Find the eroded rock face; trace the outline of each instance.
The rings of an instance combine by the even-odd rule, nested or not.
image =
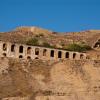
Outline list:
[[[3,58],[1,59],[0,60],[0,67],[1,65],[0,72],[0,98],[2,98],[2,100],[45,100],[99,100],[100,98],[100,76],[99,78],[100,72],[100,61],[98,60],[71,60],[51,61],[44,61],[37,59],[39,60],[23,60],[13,59]]]

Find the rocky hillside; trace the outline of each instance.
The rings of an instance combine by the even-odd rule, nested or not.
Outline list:
[[[72,60],[50,61],[35,60],[31,61],[20,60],[16,59],[1,58],[0,61],[0,98],[4,98],[2,99],[0,100],[6,100],[5,98],[9,98],[7,100],[13,100],[12,97],[15,100],[100,100],[100,61],[96,60],[83,60],[85,61],[79,60]]]
[[[40,45],[45,42],[50,44],[51,45],[55,46],[59,48],[62,48],[67,45],[73,43],[79,43],[83,44],[82,43],[86,44],[90,46],[93,46],[96,41],[100,38],[100,31],[98,30],[91,30],[87,31],[75,32],[57,33],[59,32],[48,31],[48,30],[36,27],[19,27],[14,30],[9,32],[0,33],[0,40],[1,40],[5,41],[4,40],[17,43],[22,43],[26,44],[28,40],[32,39],[33,38],[37,38],[39,41]]]
[[[87,54],[88,59],[84,60],[73,60],[65,59],[57,61],[53,60],[48,60],[48,61],[37,59],[32,60],[30,59],[26,60],[20,59],[16,59],[4,57],[0,58],[0,100],[100,100],[100,54],[99,50],[95,50],[93,49],[86,52]],[[58,48],[64,49],[63,48],[70,44],[76,44],[71,46],[75,46],[79,48],[80,49],[79,45],[75,45],[78,44],[85,44],[92,47],[97,40],[100,39],[100,31],[98,30],[93,30],[78,32],[63,33],[54,32],[39,28],[35,27],[19,27],[14,30],[10,32],[8,32],[0,33],[0,40],[3,41],[9,41],[15,43],[29,44],[33,43],[34,45]]]

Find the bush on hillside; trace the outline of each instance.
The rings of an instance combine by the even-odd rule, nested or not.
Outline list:
[[[25,43],[28,45],[31,45],[35,46],[39,45],[38,39],[37,38],[33,38],[29,40]]]
[[[42,46],[44,47],[51,48],[56,48],[56,46],[53,46],[48,43],[49,42],[44,42]]]
[[[70,44],[64,49],[71,51],[83,52],[84,51],[91,50],[92,48],[91,47],[87,45],[77,44],[73,43],[75,44]]]

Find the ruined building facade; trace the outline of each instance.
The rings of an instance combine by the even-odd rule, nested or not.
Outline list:
[[[0,41],[0,57],[10,57],[14,58],[27,59],[39,59],[48,60],[52,60],[67,59],[71,59],[71,60],[75,59],[77,60],[82,59],[86,59],[86,54],[84,53],[75,52],[71,52],[69,51],[56,49],[43,47],[36,46],[32,46],[21,44],[19,44],[7,42]]]

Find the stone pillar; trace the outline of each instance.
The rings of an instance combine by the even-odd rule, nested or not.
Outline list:
[[[72,60],[73,60],[73,52],[69,52],[69,59]]]
[[[5,43],[7,44],[7,57],[11,57],[11,43],[7,42],[9,43]]]
[[[32,59],[35,59],[35,47],[33,46],[31,51],[31,55]]]
[[[49,61],[51,57],[50,58],[51,49],[47,49],[46,57]]]
[[[19,58],[19,45],[17,43],[15,46],[15,58]]]
[[[58,57],[58,52],[61,50],[56,50],[55,48],[54,53],[54,59],[56,60],[60,59]]]
[[[62,51],[62,59],[65,59],[66,57],[66,51]]]

